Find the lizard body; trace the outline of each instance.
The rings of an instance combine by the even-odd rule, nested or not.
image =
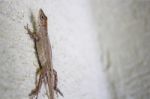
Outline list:
[[[39,79],[37,77],[37,73],[36,75],[36,85],[35,89],[33,89],[29,95],[30,96],[36,96],[36,98],[38,98],[38,94],[41,88],[43,81],[46,86],[47,83],[48,89],[49,99],[55,99],[54,94],[54,90],[59,93],[59,94],[63,96],[63,95],[57,87],[57,72],[53,69],[52,58],[52,51],[51,46],[48,35],[47,24],[47,17],[44,13],[42,9],[39,10],[38,19],[38,30],[33,33],[32,33],[28,27],[28,24],[25,28],[28,32],[28,33],[30,36],[34,41],[35,46],[36,54],[38,60],[39,66],[39,71],[41,71],[39,75]],[[37,80],[38,79],[38,82]]]

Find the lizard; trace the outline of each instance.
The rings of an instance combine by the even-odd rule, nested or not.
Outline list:
[[[39,9],[38,16],[38,27],[36,31],[34,32],[33,32],[29,29],[28,24],[24,27],[27,31],[30,36],[34,41],[35,50],[37,59],[38,60],[39,68],[37,69],[36,76],[36,87],[33,89],[29,95],[35,97],[37,99],[38,97],[39,92],[41,88],[43,81],[45,85],[46,86],[48,87],[48,99],[55,99],[54,91],[56,91],[56,95],[58,92],[62,97],[63,95],[63,94],[57,87],[57,83],[58,81],[57,76],[57,72],[54,70],[52,62],[52,50],[50,41],[48,35],[48,28],[47,24],[48,19],[46,15],[45,14],[42,9]],[[39,72],[39,77],[37,77],[37,76]]]

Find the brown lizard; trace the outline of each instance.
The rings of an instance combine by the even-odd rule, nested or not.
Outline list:
[[[32,31],[28,28],[28,24],[26,27],[25,25],[25,29],[29,32],[28,33],[30,36],[34,41],[36,53],[37,58],[39,65],[39,69],[37,71],[36,75],[36,85],[35,89],[33,89],[29,95],[30,96],[32,96],[36,98],[37,99],[38,97],[39,92],[41,88],[43,82],[47,87],[48,85],[48,95],[49,99],[55,99],[54,90],[56,91],[56,95],[58,93],[62,96],[63,96],[62,92],[57,88],[57,72],[53,69],[52,58],[52,51],[51,46],[48,35],[47,22],[47,17],[44,13],[42,9],[39,10],[38,21],[38,30],[34,32],[30,32]],[[39,73],[39,77],[37,77],[38,74],[37,73]]]

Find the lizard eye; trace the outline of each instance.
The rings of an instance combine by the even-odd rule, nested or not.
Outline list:
[[[41,20],[44,19],[44,18],[43,14],[40,18]]]
[[[41,16],[41,18],[44,18],[44,16]]]

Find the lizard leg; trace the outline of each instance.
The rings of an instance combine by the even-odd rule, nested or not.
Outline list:
[[[28,24],[25,26],[24,27],[27,31],[31,38],[37,41],[39,40],[39,36],[38,35],[37,36],[35,32],[31,32],[31,31],[28,26]]]
[[[36,70],[35,79],[35,84],[37,84],[38,80],[38,75],[41,75],[42,71],[42,69],[41,68],[37,68]]]
[[[44,75],[40,74],[39,80],[37,84],[36,85],[35,89],[33,89],[29,95],[30,96],[35,96],[36,98],[37,99],[38,98],[39,90],[41,89],[42,83],[42,79],[43,77],[42,76]]]
[[[56,92],[56,93],[58,97],[58,92],[62,97],[63,95],[63,93],[59,90],[61,89],[57,88],[58,78],[57,73],[53,68],[54,78],[54,89]]]

